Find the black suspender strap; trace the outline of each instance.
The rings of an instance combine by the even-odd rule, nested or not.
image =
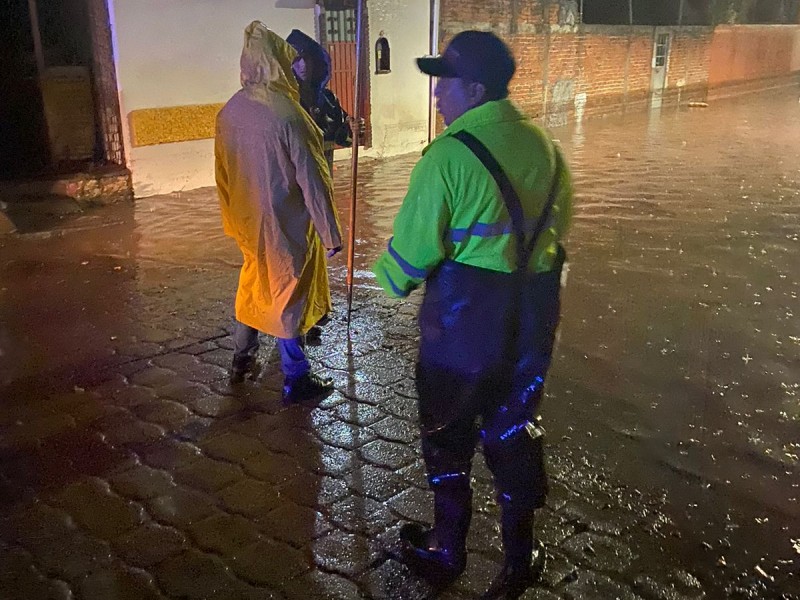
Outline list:
[[[460,130],[452,136],[467,146],[487,169],[496,181],[512,221],[512,227],[518,241],[517,246],[517,270],[526,270],[538,238],[547,223],[553,205],[558,194],[559,182],[562,168],[560,153],[554,150],[556,163],[553,180],[545,205],[539,217],[531,238],[526,242],[524,214],[520,199],[507,176],[497,161],[485,145],[473,135],[465,130]]]

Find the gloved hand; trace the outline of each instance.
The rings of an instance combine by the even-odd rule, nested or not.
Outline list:
[[[331,249],[327,249],[326,256],[327,258],[331,258],[342,250],[342,246],[338,246],[336,247]]]

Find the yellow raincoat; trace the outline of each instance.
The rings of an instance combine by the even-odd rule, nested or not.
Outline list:
[[[260,331],[281,338],[293,338],[303,334],[331,309],[331,302],[324,250],[342,246],[337,214],[332,202],[332,184],[323,153],[321,132],[300,105],[298,88],[291,67],[295,52],[287,42],[258,22],[253,22],[246,30],[241,62],[242,89],[231,98],[217,116],[215,144],[215,173],[225,233],[236,240],[243,254],[243,261],[236,298],[236,319]]]

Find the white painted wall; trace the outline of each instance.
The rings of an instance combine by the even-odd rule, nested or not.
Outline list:
[[[372,136],[373,147],[363,154],[370,156],[391,156],[421,150],[428,140],[429,78],[418,71],[414,59],[429,53],[430,10],[430,0],[368,0],[368,10],[370,38],[368,51],[369,55]],[[375,43],[382,30],[389,43],[391,52],[391,73],[375,75]]]
[[[239,88],[239,57],[242,49],[244,28],[253,20],[260,20],[280,35],[285,36],[295,27],[314,35],[314,0],[108,0],[114,38],[127,159],[133,176],[135,195],[144,196],[213,185],[213,139],[133,148],[127,131],[128,113],[136,109],[225,102]]]

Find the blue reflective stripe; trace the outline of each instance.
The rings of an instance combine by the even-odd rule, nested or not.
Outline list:
[[[533,383],[524,389],[522,393],[522,403],[526,404],[533,398],[541,391],[543,386],[544,380],[541,376],[536,376]]]
[[[430,481],[431,485],[439,485],[446,481],[466,477],[466,472],[454,472],[452,473],[447,473],[436,476],[431,476]]]
[[[492,237],[511,233],[513,229],[511,223],[481,223],[479,222],[468,228],[458,228],[449,230],[449,236],[452,242],[459,242],[470,236],[485,237]]]
[[[506,441],[510,438],[514,437],[516,434],[525,429],[529,422],[527,420],[521,423],[517,424],[510,427],[503,433],[498,437],[502,441]]]
[[[401,268],[407,276],[417,279],[425,279],[427,276],[427,271],[422,269],[418,269],[406,261],[392,246],[393,236],[388,243],[388,252]]]
[[[492,237],[509,234],[513,232],[512,222],[484,223],[479,222],[467,228],[453,228],[448,231],[448,238],[453,242],[460,242],[470,236],[481,237]],[[538,221],[538,218],[527,219],[524,228],[526,233],[533,232]]]
[[[383,267],[382,272],[386,278],[394,293],[399,296],[406,296],[407,293],[399,288],[397,286],[386,269]]]

